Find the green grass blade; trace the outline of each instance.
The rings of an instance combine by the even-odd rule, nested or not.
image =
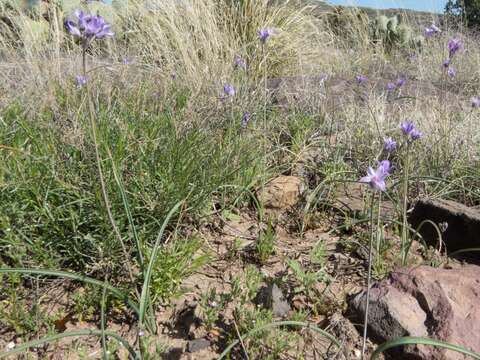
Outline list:
[[[153,266],[155,262],[160,244],[164,232],[173,215],[175,214],[183,203],[183,201],[180,201],[173,207],[167,215],[165,219],[159,232],[151,254],[149,263],[146,271],[140,299],[139,308],[139,325],[140,329],[143,329],[144,322],[145,318],[145,314],[149,301],[149,288],[152,272]]]
[[[127,217],[129,223],[132,230],[133,235],[135,242],[137,250],[137,257],[142,274],[144,270],[144,261],[142,252],[143,248],[135,226],[128,201],[123,183],[121,178],[118,173],[116,165],[109,150],[109,155],[111,162],[112,166],[113,174],[121,195],[123,204]]]
[[[102,352],[102,356],[103,360],[108,360],[107,349],[106,345],[105,324],[106,321],[105,316],[106,304],[107,298],[106,283],[105,281],[102,293],[101,308],[101,336]]]
[[[270,329],[283,326],[291,326],[302,327],[313,331],[320,334],[325,337],[333,343],[340,349],[342,349],[340,342],[333,336],[327,332],[309,323],[304,322],[292,321],[282,321],[278,322],[274,322],[267,325],[252,329],[251,331],[246,334],[241,336],[240,338],[243,342],[246,338],[250,337],[259,332]],[[217,359],[218,360],[225,358],[228,354],[240,341],[239,338],[233,342],[221,353]]]
[[[30,348],[34,347],[57,340],[69,337],[88,336],[102,336],[102,330],[79,330],[77,331],[66,332],[50,336],[37,340],[20,344],[12,350],[5,352],[0,352],[0,358],[4,358],[18,354]],[[139,360],[139,357],[128,341],[123,338],[117,334],[113,332],[109,331],[105,331],[105,335],[115,339],[125,347],[129,353],[131,359]]]
[[[427,338],[419,337],[403,337],[386,342],[378,347],[373,353],[370,360],[376,359],[379,355],[387,350],[395,347],[414,344],[423,345],[429,345],[439,347],[458,352],[471,357],[474,359],[480,359],[480,354],[471,351],[462,347],[437,340]]]
[[[70,279],[86,283],[100,287],[105,287],[110,293],[123,300],[128,304],[135,313],[139,314],[139,310],[137,306],[127,295],[116,288],[110,285],[103,282],[86,276],[68,272],[62,271],[39,269],[13,268],[0,268],[0,273],[10,273],[31,274],[35,274],[47,276],[51,276]]]

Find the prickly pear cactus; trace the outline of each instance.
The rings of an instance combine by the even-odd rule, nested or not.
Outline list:
[[[382,15],[376,18],[372,23],[370,31],[372,40],[375,42],[382,42],[387,52],[391,51],[395,48],[399,48],[409,46],[419,46],[420,43],[414,41],[412,28],[403,22],[401,17],[397,15],[389,18],[389,17]]]

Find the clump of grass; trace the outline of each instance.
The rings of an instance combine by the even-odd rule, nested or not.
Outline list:
[[[266,230],[261,230],[256,241],[255,245],[256,255],[261,263],[267,262],[270,257],[274,254],[275,248],[275,241],[276,235],[274,227],[270,219],[267,224]]]
[[[155,303],[160,300],[165,302],[171,297],[179,294],[182,280],[202,267],[209,259],[208,255],[197,254],[202,244],[201,240],[193,239],[177,240],[160,251],[155,261],[151,283],[151,301]]]

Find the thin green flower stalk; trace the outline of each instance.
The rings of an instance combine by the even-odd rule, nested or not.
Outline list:
[[[390,175],[390,163],[387,159],[383,161],[379,162],[377,170],[375,170],[371,167],[368,168],[367,175],[361,178],[359,182],[369,184],[372,190],[372,195],[370,207],[370,237],[369,244],[368,267],[367,280],[366,301],[363,332],[362,353],[362,359],[365,359],[367,337],[368,319],[369,312],[370,292],[372,277],[373,249],[374,236],[377,234],[377,245],[378,243],[381,211],[380,204],[380,196],[379,196],[377,216],[377,221],[375,224],[374,219],[375,207],[376,193],[386,191],[386,186],[385,181],[386,177]]]
[[[401,247],[401,262],[403,266],[407,265],[409,243],[408,220],[407,214],[408,210],[408,193],[410,170],[410,159],[412,143],[417,140],[423,137],[423,133],[416,129],[415,125],[411,121],[406,121],[399,126],[406,139],[405,161],[403,179],[403,190],[402,194],[403,198],[402,211],[402,224]]]
[[[408,187],[409,183],[410,151],[410,145],[408,142],[406,150],[404,170],[403,179],[402,202],[402,224],[401,247],[401,262],[404,267],[406,265],[408,256],[407,252],[408,234],[408,220],[407,216],[408,206]]]
[[[263,69],[264,95],[264,120],[263,118],[265,137],[267,130],[267,115],[268,93],[267,70],[267,61],[266,44],[268,40],[273,34],[273,30],[268,28],[264,28],[257,31],[258,38],[261,44],[262,54]]]

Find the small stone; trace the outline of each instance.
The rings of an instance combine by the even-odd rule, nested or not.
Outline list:
[[[290,305],[287,300],[286,300],[282,291],[275,283],[273,283],[266,287],[261,288],[257,296],[256,301],[257,303],[261,304],[266,308],[271,309],[274,316],[277,317],[285,317],[289,313],[291,309]]]
[[[201,338],[200,339],[196,339],[188,341],[187,346],[187,352],[192,353],[200,351],[209,347],[210,346],[210,342],[208,340]]]

